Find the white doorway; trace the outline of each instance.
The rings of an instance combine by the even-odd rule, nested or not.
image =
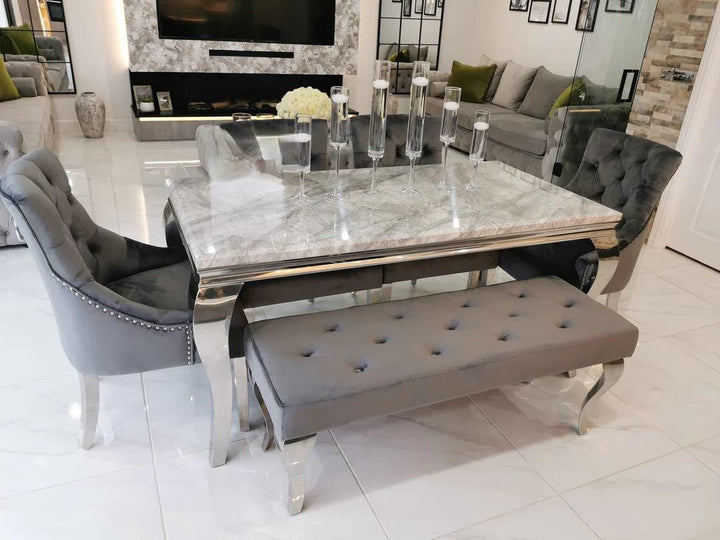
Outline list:
[[[720,271],[720,99],[720,8],[716,13],[688,113],[677,148],[683,155],[683,163],[661,207],[653,244],[666,246]]]

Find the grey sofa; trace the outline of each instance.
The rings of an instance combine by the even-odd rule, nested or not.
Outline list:
[[[458,135],[454,147],[465,152],[470,150],[474,110],[483,109],[492,113],[485,159],[501,161],[535,176],[551,180],[557,160],[568,170],[563,175],[570,179],[578,167],[590,133],[598,127],[625,131],[631,107],[627,104],[615,104],[617,90],[592,83],[588,78],[582,77],[587,89],[580,102],[559,109],[549,118],[548,114],[554,102],[563,90],[571,84],[573,78],[556,75],[540,66],[518,109],[513,109],[500,106],[491,102],[493,95],[486,94],[486,101],[482,103],[460,102]],[[444,91],[450,74],[445,72],[432,72],[427,108],[428,114],[440,116],[442,112]]]
[[[415,61],[424,61],[428,60],[429,46],[418,47],[417,45],[399,45],[397,43],[389,45],[381,45],[378,52],[378,60],[386,60],[403,49],[407,48],[409,52],[410,62],[392,62],[392,66],[390,80],[390,92],[397,94],[408,94],[410,91],[413,70]]]
[[[52,92],[64,92],[69,90],[68,60],[65,55],[64,47],[62,41],[56,37],[35,35],[35,42],[41,55],[35,55],[23,54],[19,55],[9,54],[4,55],[4,61],[21,62],[32,62],[41,63],[45,71],[49,90]]]
[[[33,151],[13,163],[0,181],[0,195],[27,242],[39,269],[50,299],[64,350],[80,377],[82,397],[82,447],[89,448],[94,439],[99,403],[98,377],[134,373],[186,364],[195,362],[190,301],[193,277],[184,249],[155,247],[134,241],[97,226],[72,194],[67,176],[61,163],[49,149],[41,148]]]
[[[12,162],[19,158],[22,154],[38,147],[54,148],[56,127],[52,106],[48,93],[45,71],[38,62],[9,62],[5,65],[22,98],[15,100],[0,102],[0,174],[4,173]],[[19,237],[4,206],[0,205],[0,246],[19,244],[23,243]]]

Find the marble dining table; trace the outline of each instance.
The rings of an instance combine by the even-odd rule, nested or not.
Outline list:
[[[448,164],[448,190],[434,189],[442,174],[441,164],[415,167],[415,196],[400,192],[408,183],[409,167],[378,168],[376,192],[370,196],[370,169],[340,170],[341,198],[329,197],[335,184],[334,171],[313,172],[306,175],[307,200],[295,197],[300,182],[296,173],[269,174],[253,168],[223,179],[204,177],[173,180],[171,187],[170,207],[199,283],[194,309],[194,342],[211,384],[213,412],[210,451],[211,466],[223,465],[227,458],[232,414],[233,380],[244,381],[247,374],[244,359],[229,359],[228,323],[243,285],[247,282],[377,265],[437,258],[577,239],[599,240],[613,234],[622,214],[597,203],[498,162],[485,162],[479,166],[475,190],[465,189],[474,174],[471,163]],[[240,418],[241,429],[248,429],[248,418]]]

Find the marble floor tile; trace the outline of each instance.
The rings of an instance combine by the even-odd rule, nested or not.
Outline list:
[[[0,387],[0,498],[7,497],[129,467],[151,463],[151,453],[140,378],[136,375],[102,378],[100,387],[101,405],[95,445],[88,451],[81,450],[78,441],[80,426],[80,390],[76,375]]]
[[[708,365],[720,371],[720,324],[718,324],[669,336],[667,340],[676,346]]]
[[[654,273],[667,281],[717,306],[720,306],[720,272],[699,264],[693,264],[656,271]]]
[[[604,540],[677,540],[681,539],[712,540],[720,538],[720,514],[717,510],[717,504],[720,499],[720,478],[686,452],[682,450],[566,493],[563,497],[585,522]]]
[[[720,436],[718,436],[696,444],[687,448],[687,451],[703,463],[717,474],[720,475]]]
[[[392,539],[414,539],[433,538],[468,526],[554,495],[553,491],[468,399],[464,398],[388,417],[362,422],[331,430],[380,521]]]
[[[622,377],[610,391],[633,409],[655,425],[681,446],[693,444],[713,436],[720,434],[720,415],[717,410],[720,397],[720,373],[675,346],[667,340],[660,339],[639,344],[634,356],[628,360]]]
[[[470,397],[482,411],[546,481],[559,492],[565,491],[676,450],[678,446],[655,426],[638,414],[612,394],[607,394],[587,410],[588,433],[581,437],[576,430],[579,408],[588,390],[602,372],[594,367],[591,377],[583,377],[587,370],[581,371],[575,379],[568,379],[564,376],[547,377],[535,380],[530,384],[517,384]]]
[[[655,271],[671,268],[696,264],[693,260],[667,248],[655,248],[645,245],[642,250],[636,268],[636,272]]]
[[[279,451],[273,446],[266,452],[262,451],[258,435],[236,443],[235,456],[223,467],[209,468],[207,453],[201,452],[157,462],[158,483],[167,536],[174,540],[206,538],[219,539],[352,539],[365,540],[382,539],[386,537],[336,445],[328,432],[322,432],[308,460],[306,470],[306,494],[303,512],[290,518],[285,509],[287,482]]]
[[[154,458],[160,460],[208,449],[211,424],[211,396],[209,384],[201,363],[191,366],[184,366],[145,373],[142,375]],[[251,427],[257,429],[262,423],[262,416],[255,400],[251,398]],[[258,435],[252,432],[246,434],[240,431],[234,406],[231,438],[236,441],[243,437]]]
[[[637,276],[622,293],[620,304],[620,312],[633,320],[642,328],[646,328],[651,332],[660,336],[665,336],[713,324],[720,322],[720,308],[668,282],[651,272],[645,272]]]
[[[597,536],[592,531],[568,506],[561,498],[556,497],[526,507],[444,536],[437,540],[580,540],[597,540]]]
[[[162,522],[152,466],[147,466],[118,471],[32,492],[0,501],[0,533],[3,538],[29,540],[160,540],[164,538]]]

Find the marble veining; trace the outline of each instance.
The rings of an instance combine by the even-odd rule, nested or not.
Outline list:
[[[291,174],[276,176],[266,173],[251,173],[228,180],[192,178],[172,182],[170,199],[198,272],[227,267],[284,266],[289,261],[366,252],[489,239],[511,235],[549,235],[560,229],[605,224],[610,230],[622,215],[611,209],[496,162],[487,162],[481,165],[478,176],[479,189],[475,192],[464,189],[472,174],[470,163],[451,164],[447,171],[451,192],[432,189],[442,173],[440,164],[416,167],[416,184],[419,194],[411,197],[399,191],[408,181],[408,167],[391,167],[378,170],[378,188],[376,197],[366,197],[370,181],[369,169],[341,170],[341,183],[344,195],[340,200],[327,197],[333,187],[334,172],[313,172],[306,177],[306,189],[310,197],[309,203],[292,198],[298,191],[298,176]]]
[[[304,45],[195,40],[163,39],[159,38],[156,0],[124,0],[130,71],[169,72],[259,73],[356,74],[359,25],[359,0],[336,0],[335,42],[333,46]],[[293,52],[295,58],[209,57],[208,49],[256,51]]]

